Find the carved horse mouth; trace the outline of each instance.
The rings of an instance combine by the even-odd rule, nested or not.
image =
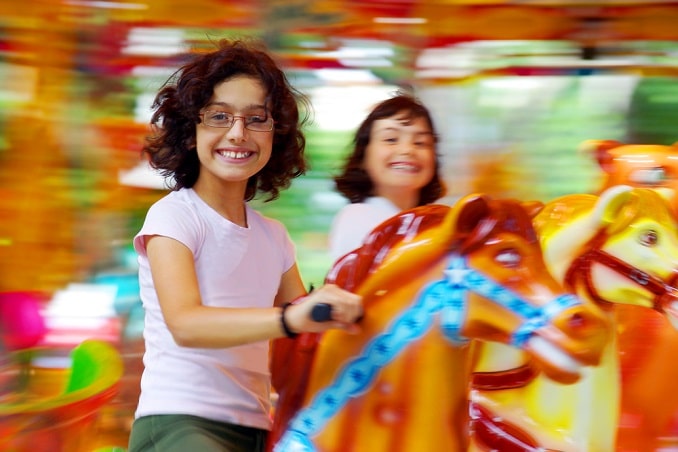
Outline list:
[[[633,282],[643,287],[653,295],[651,307],[657,311],[665,314],[667,318],[674,328],[678,330],[678,289],[676,285],[678,281],[678,272],[673,271],[666,281],[637,268],[622,260],[602,250],[598,243],[601,239],[592,241],[597,246],[582,254],[573,261],[567,272],[565,280],[570,287],[574,287],[578,279],[583,282],[585,289],[592,300],[602,305],[611,305],[615,303],[602,297],[595,288],[592,275],[592,265],[597,263],[606,267]]]
[[[478,271],[468,266],[463,256],[452,257],[449,267],[445,272],[450,291],[459,293],[451,294],[450,298],[466,297],[466,293],[475,293],[502,307],[507,313],[520,319],[517,327],[506,342],[510,345],[529,352],[548,376],[563,383],[570,383],[579,379],[583,367],[598,364],[607,335],[602,319],[591,311],[591,306],[585,306],[578,297],[570,293],[564,293],[539,306],[535,306],[532,302],[515,293]],[[460,324],[452,328],[443,324],[447,337],[456,342],[464,340],[459,334],[465,327]],[[582,348],[580,339],[588,342],[591,346]],[[465,320],[460,317],[460,323]]]
[[[551,363],[554,367],[558,368],[566,374],[570,374],[574,378],[579,376],[585,364],[575,359],[570,355],[564,352],[561,348],[549,341],[539,336],[533,336],[528,342],[525,347],[543,362]]]

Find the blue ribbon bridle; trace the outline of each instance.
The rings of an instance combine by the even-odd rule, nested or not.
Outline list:
[[[431,328],[435,314],[440,312],[440,323],[445,337],[457,346],[469,342],[460,333],[466,313],[467,292],[473,292],[493,301],[525,319],[521,326],[512,334],[510,344],[521,349],[536,330],[547,324],[557,314],[568,308],[581,304],[580,300],[572,294],[564,294],[539,307],[532,306],[520,297],[481,273],[469,267],[464,256],[454,255],[444,273],[446,278],[430,284],[423,289],[413,305],[396,317],[386,330],[372,339],[358,356],[347,362],[330,385],[318,392],[309,405],[298,412],[275,447],[273,452],[316,452],[311,440],[348,401],[367,391],[381,369],[389,363],[413,341],[421,337]]]

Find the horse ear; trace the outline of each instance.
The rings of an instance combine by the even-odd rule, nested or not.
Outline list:
[[[445,221],[452,223],[447,230],[454,230],[463,235],[471,233],[478,225],[482,219],[487,217],[490,212],[489,199],[486,195],[480,194],[472,194],[464,197],[457,202]]]
[[[634,187],[623,185],[617,185],[609,188],[601,194],[594,208],[592,219],[600,224],[609,226],[616,223],[617,227],[626,227],[628,221],[624,218],[623,211],[626,206],[632,198]]]
[[[530,218],[534,218],[544,209],[545,205],[542,201],[534,200],[532,201],[527,201],[521,202],[521,205],[525,210],[528,214]]]
[[[579,145],[579,152],[589,155],[593,155],[602,170],[608,173],[614,172],[613,163],[613,157],[609,151],[617,147],[625,145],[625,144],[615,140],[586,140]]]

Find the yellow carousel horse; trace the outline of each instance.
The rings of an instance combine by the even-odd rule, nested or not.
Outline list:
[[[465,451],[468,443],[468,416],[469,340],[498,341],[526,351],[539,369],[557,381],[570,382],[577,380],[583,367],[597,364],[610,332],[603,313],[564,290],[546,270],[532,222],[531,208],[516,201],[491,199],[482,195],[469,195],[452,206],[430,205],[403,212],[376,227],[360,247],[337,261],[325,280],[362,295],[365,312],[358,335],[336,330],[319,335],[304,334],[293,340],[276,344],[272,362],[274,385],[279,393],[269,447],[278,452],[296,451],[351,452]]]
[[[678,326],[678,291],[675,286],[678,264],[677,225],[669,203],[657,192],[649,189],[615,185],[598,196],[586,194],[568,195],[546,204],[533,222],[540,237],[544,258],[550,272],[569,289],[586,301],[600,306],[614,326],[617,321],[615,306],[622,302],[660,311]],[[574,452],[607,452],[619,450],[616,438],[620,417],[620,367],[616,335],[612,335],[603,353],[600,365],[583,370],[583,376],[575,385],[561,385],[539,372],[526,354],[493,344],[483,344],[473,369],[471,399],[472,450],[500,450],[504,452],[521,452],[551,450]]]
[[[673,358],[678,355],[678,331],[657,312],[626,305],[617,307],[616,312],[619,327],[616,332],[619,346],[622,378],[622,420],[618,434],[618,444],[623,444],[627,451],[673,449],[678,450],[678,393],[675,389],[675,383],[678,379],[678,364]],[[675,214],[678,210],[678,142],[669,145],[640,143],[625,143],[613,140],[585,140],[579,149],[590,156],[598,163],[603,177],[598,193],[616,185],[625,185],[648,188],[659,191],[671,200]]]

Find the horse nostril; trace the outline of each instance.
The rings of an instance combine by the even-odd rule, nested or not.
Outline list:
[[[576,337],[589,340],[595,338],[605,340],[609,333],[609,326],[604,318],[584,309],[577,309],[570,312],[568,316],[562,318],[561,327]]]
[[[606,330],[606,324],[603,319],[588,311],[578,309],[571,312],[568,316],[563,319],[562,327],[579,337],[584,338],[599,334],[598,332]]]
[[[568,326],[572,328],[577,328],[575,329],[581,328],[585,326],[587,322],[585,316],[578,312],[573,314],[572,314],[568,320]]]

